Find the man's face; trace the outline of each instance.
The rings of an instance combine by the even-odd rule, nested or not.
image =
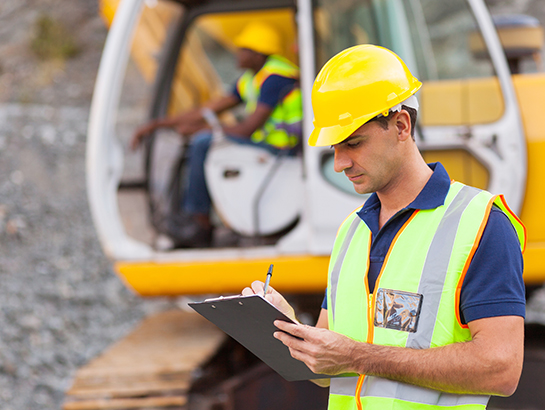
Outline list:
[[[248,69],[252,68],[255,64],[255,59],[258,54],[253,51],[249,49],[243,48],[239,48],[237,52],[237,56],[238,64],[239,68],[244,69]]]
[[[355,191],[360,194],[384,191],[392,184],[400,165],[400,153],[397,142],[397,129],[394,116],[390,122],[387,130],[375,121],[369,122],[360,127],[342,142],[333,146],[335,150],[334,167],[336,172],[344,172],[354,186]]]

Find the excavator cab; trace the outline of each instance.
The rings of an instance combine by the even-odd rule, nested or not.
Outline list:
[[[207,186],[214,205],[213,222],[216,228],[211,249],[174,250],[162,234],[164,219],[179,212],[187,178],[187,140],[171,130],[159,130],[146,141],[144,152],[131,152],[127,146],[136,126],[150,119],[175,114],[200,105],[227,92],[242,73],[237,67],[233,40],[250,21],[262,21],[276,28],[282,39],[283,56],[297,64],[299,60],[295,2],[282,0],[261,2],[243,1],[232,2],[215,0],[204,2],[146,2],[130,3],[102,2],[106,21],[112,20],[110,35],[117,42],[111,58],[107,58],[107,44],[102,67],[110,62],[120,69],[115,73],[106,67],[97,82],[97,90],[104,81],[104,93],[117,98],[115,110],[106,110],[103,103],[97,103],[96,110],[104,110],[104,116],[93,123],[103,129],[89,139],[89,192],[100,237],[106,251],[116,262],[124,280],[139,293],[145,295],[238,291],[242,282],[228,284],[229,279],[218,271],[222,261],[230,261],[235,276],[250,279],[249,272],[264,263],[268,266],[269,258],[288,254],[289,263],[302,264],[309,256],[292,258],[288,242],[280,253],[274,249],[280,241],[295,233],[295,240],[301,242],[302,233],[298,233],[304,211],[303,155],[275,155],[258,148],[230,143],[224,139],[215,139],[206,161]],[[178,277],[183,291],[168,276],[177,272],[180,264],[197,269]],[[240,109],[221,115],[221,121],[230,124],[243,114]],[[202,282],[202,263],[225,279],[214,280],[214,273]],[[312,258],[314,265],[327,266],[326,257]],[[94,157],[92,152],[109,151],[110,164],[102,155]],[[151,267],[159,267],[158,275],[147,275]],[[135,286],[134,273],[146,282]],[[240,270],[240,248],[246,262]],[[174,269],[165,276],[165,268],[169,266]],[[113,20],[111,9],[115,6],[117,11]],[[123,43],[125,58],[119,48]],[[305,286],[302,278],[297,288]]]
[[[530,252],[526,253],[526,279],[541,282],[544,272],[539,263],[544,252],[539,202],[542,143],[542,133],[533,114],[541,106],[533,91],[544,82],[542,75],[512,75],[505,52],[518,47],[506,43],[511,37],[504,26],[500,37],[482,0],[453,0],[447,3],[430,0],[289,0],[129,1],[103,0],[103,12],[111,26],[96,83],[89,125],[87,158],[88,192],[93,217],[102,246],[125,283],[140,295],[148,296],[238,292],[271,264],[275,263],[275,289],[296,294],[324,292],[328,259],[338,226],[351,211],[363,204],[367,196],[356,194],[344,175],[333,172],[333,151],[327,147],[307,147],[305,142],[312,129],[311,87],[317,72],[328,59],[343,49],[362,42],[382,45],[395,51],[424,84],[417,96],[420,103],[416,142],[428,162],[442,161],[453,179],[497,193],[504,193],[510,207],[521,215],[528,228]],[[263,19],[282,33],[284,55],[301,67],[300,83],[303,97],[303,141],[300,155],[292,157],[273,156],[266,152],[218,141],[210,152],[206,166],[208,186],[215,208],[213,220],[217,228],[212,247],[200,249],[173,249],[161,240],[161,217],[178,209],[184,190],[186,144],[173,130],[158,130],[147,142],[144,152],[131,152],[128,143],[136,127],[148,120],[196,107],[228,90],[241,73],[236,67],[233,39],[248,22]],[[221,121],[229,124],[243,114],[235,110],[222,116]],[[532,39],[531,54],[535,56],[536,42]],[[538,30],[527,23],[525,29]]]

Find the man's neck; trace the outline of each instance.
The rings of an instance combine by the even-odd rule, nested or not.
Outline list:
[[[251,69],[254,73],[255,74],[259,72],[262,69],[266,62],[268,58],[269,57],[265,57],[265,58],[256,62]]]
[[[398,173],[398,178],[392,181],[388,187],[376,193],[381,203],[381,209],[379,219],[379,229],[393,216],[402,209],[406,207],[415,200],[425,186],[433,172],[422,158],[406,167]]]

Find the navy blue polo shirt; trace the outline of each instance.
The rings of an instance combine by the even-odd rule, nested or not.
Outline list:
[[[264,104],[268,106],[273,110],[279,102],[298,84],[296,79],[280,76],[281,75],[272,74],[267,77],[261,86],[260,93],[258,99],[258,103]],[[231,91],[232,94],[240,101],[242,101],[236,82]]]
[[[523,260],[516,231],[507,216],[497,207],[493,206],[478,247],[471,262],[463,282],[460,297],[460,316],[464,324],[477,319],[510,315],[525,317],[525,289],[522,276],[523,268]],[[370,252],[370,265],[368,274],[369,290],[373,291],[384,260],[394,237],[415,210],[428,210],[443,205],[451,183],[450,178],[441,163],[428,164],[434,172],[425,186],[413,202],[397,213],[379,230],[379,216],[381,204],[376,193],[372,194],[357,214],[368,226],[372,234],[372,240]],[[327,310],[327,298],[321,306]]]

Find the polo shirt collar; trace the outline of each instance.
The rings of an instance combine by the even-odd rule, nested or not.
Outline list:
[[[451,182],[450,177],[441,163],[438,162],[429,164],[428,165],[433,172],[429,180],[413,202],[412,202],[403,210],[427,210],[434,209],[444,204],[444,202],[450,188]],[[380,201],[375,192],[366,201],[361,209],[356,213],[365,223],[369,213],[375,213],[380,207]]]

